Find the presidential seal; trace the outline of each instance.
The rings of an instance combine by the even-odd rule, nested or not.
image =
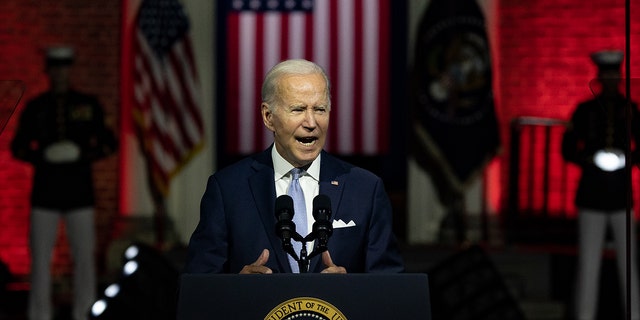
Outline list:
[[[341,311],[331,304],[318,298],[308,297],[297,297],[283,302],[271,310],[264,320],[343,320],[347,319]]]
[[[493,106],[488,102],[491,98],[491,67],[487,40],[483,33],[484,22],[479,18],[467,16],[457,16],[435,22],[430,28],[424,31],[418,45],[425,49],[415,58],[423,60],[415,64],[419,67],[418,74],[418,101],[426,115],[434,118],[438,121],[459,125],[467,125],[480,120],[485,116],[486,109]]]

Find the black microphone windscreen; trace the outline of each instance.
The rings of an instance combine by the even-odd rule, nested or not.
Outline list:
[[[275,208],[275,213],[276,217],[279,217],[280,213],[284,211],[287,211],[291,213],[291,218],[293,217],[294,213],[294,207],[293,200],[290,196],[285,194],[280,196],[276,199]]]
[[[327,209],[331,209],[331,202],[329,197],[325,195],[321,194],[319,194],[314,198],[313,203],[313,207],[316,208]]]
[[[330,214],[331,210],[331,202],[329,197],[325,195],[319,194],[321,195],[316,196],[313,201],[313,212],[314,218],[318,218],[314,216],[317,214],[316,213],[320,210],[324,211]]]

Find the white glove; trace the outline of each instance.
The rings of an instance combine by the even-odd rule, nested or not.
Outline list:
[[[64,140],[53,144],[47,147],[44,152],[44,156],[46,161],[52,163],[64,163],[73,162],[79,159],[80,153],[80,148],[74,143],[68,140]]]
[[[600,150],[595,153],[593,160],[597,167],[604,171],[613,171],[624,168],[625,164],[625,157],[624,153],[620,150],[616,149],[603,149],[605,150]]]

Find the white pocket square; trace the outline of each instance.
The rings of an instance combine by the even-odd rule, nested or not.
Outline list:
[[[355,222],[352,220],[347,223],[346,223],[340,219],[336,220],[334,220],[332,225],[334,229],[339,228],[343,228],[352,227],[356,226]]]

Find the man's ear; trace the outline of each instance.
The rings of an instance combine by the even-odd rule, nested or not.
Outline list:
[[[261,113],[264,125],[271,131],[274,131],[274,127],[272,119],[273,119],[273,114],[269,108],[268,104],[267,104],[263,102],[261,105]]]

